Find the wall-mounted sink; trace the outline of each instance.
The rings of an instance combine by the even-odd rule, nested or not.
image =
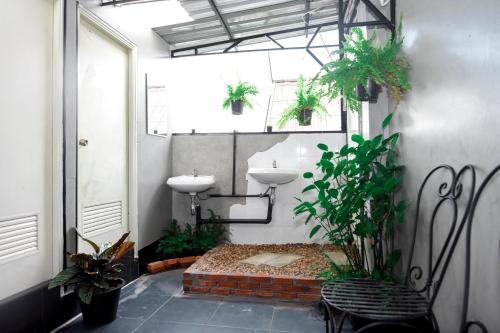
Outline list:
[[[191,195],[196,195],[196,193],[202,192],[214,187],[216,182],[215,177],[211,175],[207,176],[203,176],[201,175],[197,176],[189,175],[180,176],[172,177],[167,180],[167,184],[173,189],[179,192],[184,193],[188,193]]]
[[[265,184],[270,185],[271,187],[288,183],[294,180],[298,177],[298,171],[294,169],[280,168],[271,168],[250,168],[247,173],[254,178],[259,182]]]

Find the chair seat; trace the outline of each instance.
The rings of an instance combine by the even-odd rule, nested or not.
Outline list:
[[[428,302],[426,298],[418,292],[404,286],[387,282],[362,279],[349,279],[327,284],[322,288],[321,293],[322,298],[326,303],[340,311],[363,318],[382,321],[402,321],[420,318],[428,314]]]

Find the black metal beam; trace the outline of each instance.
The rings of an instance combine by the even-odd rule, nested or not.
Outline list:
[[[297,27],[299,28],[294,28],[278,31],[253,35],[245,37],[238,38],[234,38],[218,42],[215,42],[177,49],[171,51],[171,56],[172,58],[176,57],[176,54],[183,52],[189,51],[193,51],[209,47],[231,44],[237,42],[241,42],[253,39],[266,38],[270,38],[269,36],[279,35],[293,32],[302,31],[304,27]],[[309,26],[309,28],[314,29],[320,27],[329,26],[338,24],[338,22],[333,22],[314,25]]]
[[[284,46],[275,40],[275,39],[268,35],[265,36],[269,39],[282,49],[284,49]]]
[[[369,0],[361,0],[365,5],[370,12],[379,20],[384,22],[385,25],[389,30],[394,31],[394,25],[377,7]]]
[[[210,6],[214,12],[224,29],[229,38],[231,39],[233,38],[232,33],[227,24],[225,20],[222,16],[219,10],[216,5],[214,0],[208,0]]]

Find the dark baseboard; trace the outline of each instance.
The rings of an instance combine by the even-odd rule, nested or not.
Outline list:
[[[56,328],[75,316],[80,313],[79,303],[75,292],[60,298],[60,290],[56,288],[48,290],[48,281],[47,281],[0,301],[0,332],[5,333],[44,333],[49,332]],[[124,278],[127,283],[132,281],[139,277],[139,267],[138,262],[133,256],[133,252],[129,251],[121,260],[123,264],[122,271],[120,277]]]
[[[148,263],[156,261],[163,260],[163,255],[156,253],[157,248],[160,240],[158,240],[143,248],[138,251],[139,263],[139,271],[140,275],[145,274],[147,271],[147,267]]]

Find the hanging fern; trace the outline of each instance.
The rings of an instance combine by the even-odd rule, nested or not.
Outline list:
[[[300,113],[304,110],[310,110],[321,116],[327,115],[328,113],[321,101],[321,92],[313,81],[307,84],[303,76],[301,75],[298,80],[297,88],[295,92],[296,98],[294,102],[282,113],[277,125],[279,129],[284,128],[287,123],[294,119],[300,122]]]
[[[387,88],[390,96],[395,102],[399,103],[404,93],[412,88],[408,80],[409,63],[406,57],[400,54],[404,40],[401,34],[402,26],[400,23],[394,37],[388,39],[384,46],[374,46],[375,31],[369,38],[365,38],[362,30],[358,28],[352,28],[352,34],[346,36],[346,40],[343,44],[343,48],[333,53],[339,56],[339,59],[325,64],[318,76],[320,84],[327,88],[326,95],[333,99],[343,95],[350,110],[359,111],[361,106],[356,94],[356,87],[359,83],[367,90],[367,83],[370,78],[378,84]]]
[[[243,101],[244,105],[252,109],[253,106],[246,96],[253,95],[257,95],[258,91],[255,85],[240,81],[234,86],[227,84],[227,96],[223,102],[223,108],[227,110],[230,106],[232,101],[236,101],[240,100]]]

